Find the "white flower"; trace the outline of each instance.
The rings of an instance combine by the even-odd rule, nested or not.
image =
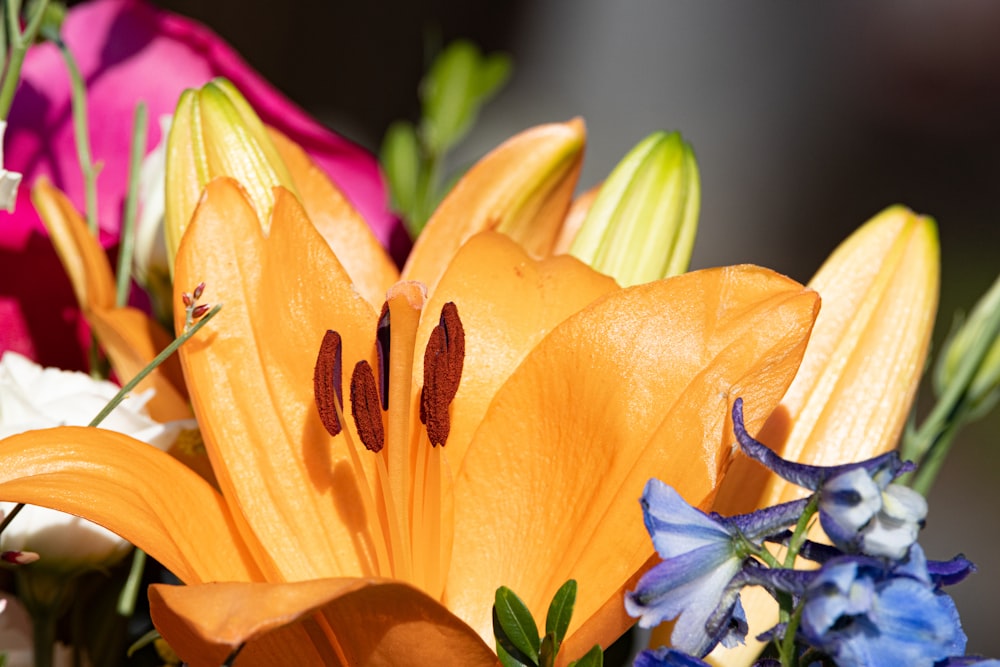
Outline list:
[[[86,426],[117,393],[119,388],[111,382],[95,380],[83,373],[40,367],[21,355],[7,351],[0,359],[0,439],[30,430],[66,425]],[[76,517],[51,510],[30,506],[24,509],[0,535],[0,551],[34,551],[42,557],[38,564],[31,566],[69,570],[100,568],[118,562],[132,546],[106,529]],[[183,430],[197,428],[196,422],[189,420],[159,424],[147,415],[145,405],[153,396],[152,390],[130,395],[101,423],[100,427],[126,434],[166,451]],[[1,503],[4,514],[13,508],[13,503]]]

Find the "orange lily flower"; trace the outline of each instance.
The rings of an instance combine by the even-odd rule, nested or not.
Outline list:
[[[535,259],[521,245],[497,233],[473,234],[500,221],[540,257],[547,254],[569,202],[571,168],[544,166],[546,188],[525,190],[525,163],[482,162],[433,217],[402,275],[425,283],[399,282],[388,288],[387,319],[370,300],[381,277],[360,280],[344,265],[306,189],[296,184],[300,199],[277,188],[268,232],[238,184],[225,178],[210,183],[180,245],[174,270],[177,288],[205,281],[224,310],[180,350],[185,379],[219,486],[219,492],[177,462],[126,437],[96,429],[61,428],[23,434],[0,442],[0,498],[56,507],[105,525],[157,558],[189,586],[156,586],[150,592],[154,622],[180,656],[194,665],[218,665],[234,647],[249,641],[237,664],[495,665],[490,611],[496,587],[508,584],[540,618],[556,589],[569,577],[580,581],[575,615],[560,660],[579,656],[595,643],[608,644],[631,624],[621,604],[622,592],[655,558],[635,505],[647,478],[661,476],[702,507],[710,504],[733,449],[728,409],[737,395],[746,398],[748,423],[759,428],[794,377],[819,305],[815,293],[764,268],[731,266],[624,289],[569,256]],[[387,411],[365,398],[364,380],[333,402],[342,417],[350,412],[363,427],[342,418],[340,434],[329,436],[314,403],[313,367],[327,328],[339,333],[343,368],[377,366],[376,329],[388,319]],[[431,392],[443,325],[452,334],[443,352],[463,362],[455,396],[426,402],[429,429],[419,419],[422,392]],[[378,245],[350,239],[362,269],[383,252]],[[452,303],[464,329],[464,353],[454,352],[455,326]],[[384,446],[375,446],[368,427],[384,431]]]
[[[836,249],[809,283],[824,300],[798,374],[757,438],[788,459],[813,465],[828,466],[871,458],[895,447],[905,425],[925,363],[937,307],[940,255],[935,222],[898,206],[889,208],[861,227]],[[713,508],[723,514],[748,512],[804,496],[806,491],[775,476],[740,454],[734,461]],[[742,597],[753,637],[777,622],[777,609],[769,595],[754,589]],[[715,650],[711,657],[716,665],[750,665],[764,645],[751,639],[742,647]],[[657,629],[653,643],[670,636]]]

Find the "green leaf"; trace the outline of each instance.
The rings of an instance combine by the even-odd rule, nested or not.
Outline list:
[[[509,79],[512,67],[512,60],[507,54],[495,53],[482,58],[479,63],[477,74],[474,81],[476,102],[480,107],[495,95]]]
[[[596,645],[582,657],[578,660],[570,663],[568,667],[603,667],[603,651],[600,646],[601,645]]]
[[[394,210],[409,217],[412,213],[417,192],[420,164],[418,142],[415,130],[412,124],[406,121],[395,121],[387,130],[382,145],[380,159],[387,178]]]
[[[511,656],[523,661],[527,658],[533,666],[538,664],[540,641],[537,627],[530,611],[521,599],[507,587],[501,586],[496,592],[494,609],[494,630],[498,642]]]
[[[545,629],[547,635],[554,635],[555,650],[557,651],[563,640],[567,631],[572,617],[577,589],[577,582],[571,578],[563,584],[554,596],[547,613]]]

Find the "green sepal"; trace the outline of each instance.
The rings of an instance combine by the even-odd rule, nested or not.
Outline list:
[[[530,665],[538,665],[540,642],[537,627],[530,611],[522,600],[509,588],[502,586],[497,589],[493,610],[494,632],[498,643],[510,656]]]
[[[603,667],[603,662],[604,654],[600,645],[595,644],[585,655],[578,660],[571,662],[568,667]]]
[[[563,584],[554,596],[547,613],[545,630],[547,635],[553,635],[555,652],[559,648],[566,634],[572,617],[577,591],[577,582],[571,578]]]

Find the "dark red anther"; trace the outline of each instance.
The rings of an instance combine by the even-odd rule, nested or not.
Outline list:
[[[183,291],[182,296],[182,300],[183,304],[186,308],[190,308],[193,305],[194,301],[189,293]]]
[[[370,364],[365,360],[361,360],[356,365],[353,372],[351,382],[351,391],[352,413],[359,436],[366,448],[375,453],[380,452],[384,445],[384,427],[382,421],[382,412],[374,375]]]
[[[460,383],[465,354],[464,329],[454,303],[448,302],[443,306],[439,322],[430,335],[424,357],[424,384],[421,392],[420,409],[420,420],[424,423],[432,446],[444,445],[450,432],[450,405],[456,394]]]
[[[337,407],[343,408],[342,379],[342,342],[339,333],[328,329],[321,344],[314,370],[314,396],[321,421],[328,432],[335,437],[343,429],[337,414]]]
[[[191,315],[193,319],[198,319],[205,315],[212,307],[208,304],[202,304],[195,307],[192,311]]]
[[[196,301],[201,298],[206,286],[206,282],[201,282],[195,287],[193,294],[193,299]]]

